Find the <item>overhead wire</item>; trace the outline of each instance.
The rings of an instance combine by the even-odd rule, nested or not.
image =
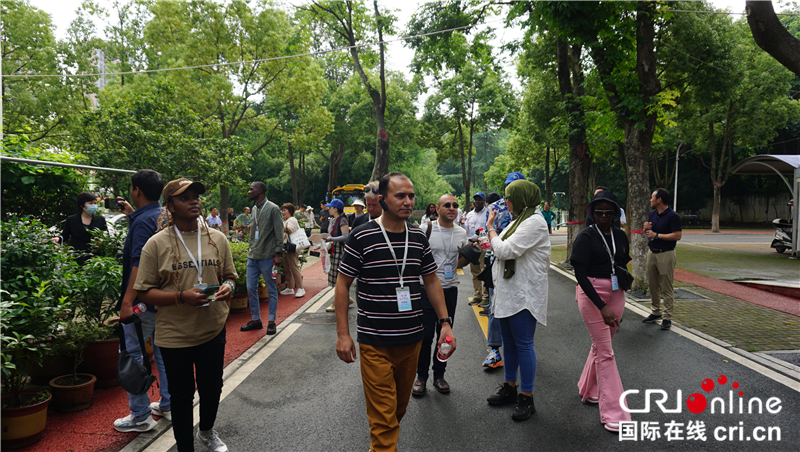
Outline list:
[[[399,37],[395,39],[364,43],[351,46],[345,46],[327,50],[268,58],[230,62],[212,63],[199,65],[169,68],[151,69],[131,71],[93,73],[85,73],[71,74],[67,73],[57,74],[18,74],[0,75],[3,78],[24,78],[73,77],[90,77],[143,74],[196,69],[264,63],[272,61],[276,61],[334,53],[364,47],[405,41],[411,39],[419,38],[461,30],[504,21],[506,19],[499,19],[492,21],[488,21],[481,24],[473,24],[441,30],[415,35]]]

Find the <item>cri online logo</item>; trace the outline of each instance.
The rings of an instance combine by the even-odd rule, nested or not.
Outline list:
[[[698,392],[691,394],[686,400],[686,407],[691,413],[698,414],[703,412],[710,406],[710,414],[751,414],[755,412],[762,414],[764,409],[771,414],[778,414],[781,410],[781,400],[777,397],[771,397],[764,402],[758,397],[749,398],[745,407],[744,391],[740,390],[738,382],[732,382],[727,399],[720,397],[713,397],[709,403],[704,394]],[[622,393],[620,397],[620,404],[624,410],[630,413],[649,413],[652,395],[657,395],[661,397],[654,401],[663,413],[681,413],[683,408],[681,403],[682,395],[682,390],[676,390],[676,397],[675,408],[668,408],[666,404],[669,398],[666,391],[659,389],[645,389],[644,409],[632,409],[627,406],[626,400],[627,394],[638,394],[640,390],[632,389]],[[708,393],[714,390],[716,386],[713,379],[709,378],[702,381],[701,387],[704,392]],[[720,388],[727,385],[728,379],[725,375],[720,375],[716,381]],[[738,396],[738,407],[734,400],[734,391]]]

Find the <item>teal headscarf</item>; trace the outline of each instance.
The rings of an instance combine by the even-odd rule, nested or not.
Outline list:
[[[512,213],[516,216],[516,220],[509,226],[509,230],[501,238],[501,240],[506,240],[514,233],[519,225],[525,220],[535,214],[535,209],[541,202],[541,192],[539,187],[535,184],[526,180],[518,180],[511,183],[506,187],[505,192],[507,200],[511,202],[513,209]],[[505,264],[503,278],[506,279],[511,278],[515,272],[515,260],[507,260]]]

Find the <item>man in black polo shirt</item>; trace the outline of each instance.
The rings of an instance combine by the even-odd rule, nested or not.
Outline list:
[[[347,314],[350,286],[357,277],[358,311],[357,326],[362,378],[370,427],[371,451],[396,451],[399,434],[399,423],[406,411],[414,380],[423,333],[423,312],[421,297],[420,276],[424,283],[428,297],[441,323],[439,346],[447,336],[452,338],[452,354],[456,344],[444,299],[442,286],[436,274],[437,266],[425,234],[417,227],[408,227],[407,223],[415,204],[414,185],[403,173],[393,172],[383,177],[379,184],[379,201],[385,213],[379,218],[369,222],[350,234],[340,266],[335,292],[337,335],[336,352],[340,359],[348,363],[356,360],[356,347],[350,335]]]
[[[682,238],[682,230],[679,216],[668,206],[669,192],[663,188],[658,188],[652,193],[650,203],[654,209],[650,212],[648,220],[644,225],[645,233],[649,240],[648,245],[650,250],[647,257],[646,265],[652,308],[652,313],[642,321],[646,323],[653,323],[657,320],[662,318],[662,312],[660,304],[660,298],[663,293],[664,301],[663,319],[661,325],[662,331],[671,329],[671,323],[674,300],[673,279],[676,262],[675,248],[676,242]]]

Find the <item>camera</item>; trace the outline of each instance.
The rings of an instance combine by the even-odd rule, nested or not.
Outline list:
[[[123,208],[123,205],[121,204],[122,198],[106,198],[104,202],[104,205],[106,209],[118,210]]]

